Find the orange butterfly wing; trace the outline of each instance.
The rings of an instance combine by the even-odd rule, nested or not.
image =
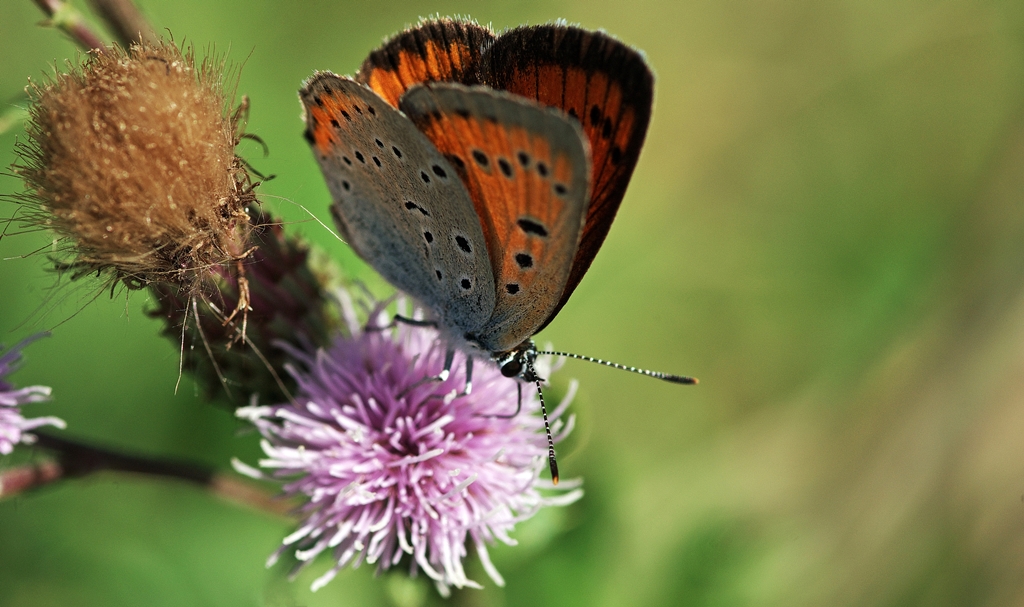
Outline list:
[[[560,25],[519,27],[501,36],[485,52],[481,66],[481,81],[486,85],[536,100],[542,104],[558,108],[579,120],[590,143],[592,164],[591,200],[580,245],[574,257],[571,271],[558,304],[544,325],[552,319],[566,302],[586,272],[609,230],[637,162],[650,119],[653,101],[653,76],[640,53],[605,34]]]
[[[418,83],[450,81],[470,85],[478,83],[518,95],[558,109],[579,120],[590,147],[590,199],[583,231],[568,274],[557,303],[535,331],[547,325],[564,305],[585,274],[609,230],[639,158],[649,124],[653,101],[653,77],[641,54],[605,34],[561,25],[523,26],[496,37],[490,30],[468,21],[443,19],[427,21],[390,39],[367,58],[356,77],[396,108],[405,92]],[[490,200],[491,192],[474,191],[467,182],[483,224],[488,243],[496,238],[480,200]],[[445,139],[436,122],[428,136],[446,154],[439,142]],[[498,264],[492,251],[492,264]]]
[[[469,21],[440,19],[426,21],[395,36],[369,55],[359,70],[356,80],[368,86],[394,107],[398,107],[399,99],[414,84],[436,81],[448,81],[471,85],[477,83],[478,66],[483,47],[494,40],[494,34],[488,29]]]
[[[481,222],[497,289],[493,317],[470,338],[494,353],[511,350],[536,333],[556,309],[571,270],[589,200],[589,161],[585,136],[576,121],[532,101],[488,88],[436,83],[413,88],[402,98],[400,108],[457,170],[468,191]]]

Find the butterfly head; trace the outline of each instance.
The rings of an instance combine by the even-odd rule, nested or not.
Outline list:
[[[493,361],[498,365],[503,376],[511,378],[518,378],[527,382],[544,381],[535,373],[535,363],[537,356],[537,348],[532,340],[527,340],[515,348],[506,352],[492,354]]]

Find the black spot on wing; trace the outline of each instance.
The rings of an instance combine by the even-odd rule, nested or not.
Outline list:
[[[525,217],[517,220],[517,224],[525,233],[542,237],[548,237],[548,231],[544,225],[534,220]]]
[[[611,161],[614,165],[618,165],[622,158],[622,151],[620,147],[616,145],[612,147],[610,154]]]
[[[407,200],[404,204],[405,208],[410,211],[418,211],[424,216],[429,217],[430,213],[423,207],[413,201]]]

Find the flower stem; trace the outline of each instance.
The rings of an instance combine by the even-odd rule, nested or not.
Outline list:
[[[125,48],[140,41],[149,44],[157,44],[160,40],[144,16],[131,0],[90,0],[90,4],[97,15],[104,21],[119,43]]]
[[[61,0],[34,0],[35,4],[49,17],[47,24],[62,30],[85,50],[96,50],[102,52],[106,50],[104,43],[89,27],[79,11]]]
[[[48,484],[60,478],[64,474],[60,465],[52,461],[45,461],[37,463],[28,464],[11,468],[0,472],[0,499],[21,493],[27,490]]]
[[[204,485],[209,484],[214,474],[214,468],[180,460],[159,459],[135,454],[119,452],[69,439],[53,434],[35,431],[37,438],[36,445],[54,453],[62,469],[64,478],[77,478],[99,471],[114,471],[138,473],[150,475],[168,477]]]
[[[103,448],[36,430],[36,445],[52,453],[55,459],[14,467],[0,472],[0,500],[62,480],[83,477],[99,471],[123,472],[175,479],[203,486],[212,493],[235,503],[283,517],[294,508],[294,503],[275,499],[262,487],[232,475],[218,472],[212,467],[179,460],[150,457]]]

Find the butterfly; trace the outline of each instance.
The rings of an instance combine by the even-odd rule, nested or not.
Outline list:
[[[517,27],[499,35],[468,20],[430,19],[391,38],[368,56],[354,79],[318,71],[300,91],[308,140],[334,200],[330,211],[344,240],[385,279],[426,306],[445,335],[468,353],[467,385],[473,356],[490,356],[504,375],[538,382],[532,365],[538,352],[531,338],[557,315],[583,277],[608,233],[638,160],[650,120],[653,100],[653,75],[640,53],[606,34],[561,24]],[[692,379],[596,361],[680,383],[695,383]],[[444,378],[454,355],[449,351]]]

